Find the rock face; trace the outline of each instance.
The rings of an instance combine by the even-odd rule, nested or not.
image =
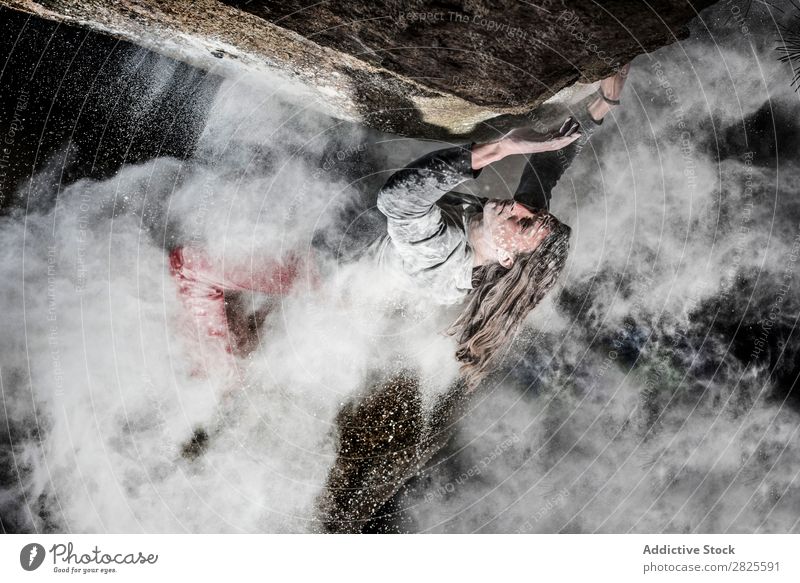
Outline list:
[[[617,0],[599,4],[590,0],[519,2],[515,0],[486,0],[347,2],[302,3],[297,0],[254,2],[247,0],[199,0],[189,3],[166,0],[0,0],[2,4],[47,18],[89,26],[209,70],[269,70],[300,82],[320,108],[340,118],[360,122],[379,130],[421,138],[476,138],[525,123],[525,114],[578,81],[593,82],[609,74],[617,65],[686,36],[686,24],[711,0],[664,0],[655,5]]]
[[[143,162],[159,156],[183,159],[192,155],[196,141],[205,126],[206,116],[222,81],[221,77],[100,33],[88,33],[84,28],[37,18],[0,6],[0,17],[3,33],[0,37],[0,52],[4,62],[0,87],[0,138],[4,142],[0,149],[0,215],[15,207],[33,209],[36,204],[49,204],[49,197],[27,196],[38,189],[51,192],[82,178],[104,179],[114,175],[123,165]],[[147,93],[159,71],[170,71],[160,81],[158,98],[147,100]]]

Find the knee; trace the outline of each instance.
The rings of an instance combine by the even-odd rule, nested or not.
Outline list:
[[[211,262],[206,252],[199,247],[189,246],[177,246],[170,251],[169,256],[169,262],[170,270],[173,275],[189,279],[194,279],[197,274],[208,272],[211,267]]]

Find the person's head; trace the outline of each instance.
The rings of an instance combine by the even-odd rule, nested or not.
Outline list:
[[[517,257],[530,253],[543,241],[549,232],[551,223],[555,218],[545,210],[531,208],[512,199],[491,199],[485,205],[482,219],[490,260],[496,261],[506,268],[511,268]]]
[[[497,261],[482,265],[473,270],[473,289],[467,297],[465,307],[449,331],[458,340],[457,357],[462,363],[462,373],[469,386],[474,387],[492,368],[498,351],[523,322],[525,318],[554,285],[566,262],[571,229],[545,210],[530,209],[512,201],[489,201],[484,211],[484,220],[498,250]]]

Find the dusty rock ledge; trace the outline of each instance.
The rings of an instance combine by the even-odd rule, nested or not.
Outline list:
[[[598,5],[590,0],[525,2],[490,0],[438,2],[309,2],[289,1],[197,0],[192,2],[169,0],[0,0],[1,4],[46,18],[82,25],[116,36],[199,67],[233,75],[250,71],[271,71],[308,89],[308,103],[344,120],[358,121],[379,130],[421,138],[474,138],[527,122],[524,115],[551,98],[564,101],[570,94],[555,95],[579,81],[589,83],[606,76],[616,66],[686,36],[686,24],[703,8],[714,3],[708,0],[663,0],[657,4],[657,14],[649,5],[618,0]],[[492,118],[491,127],[481,125]]]

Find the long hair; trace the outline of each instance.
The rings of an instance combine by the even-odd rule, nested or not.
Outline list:
[[[473,389],[490,371],[496,361],[499,350],[521,325],[526,317],[554,285],[566,262],[571,229],[547,212],[544,217],[544,225],[549,228],[549,235],[531,252],[517,256],[512,266],[508,269],[497,263],[483,265],[473,270],[473,288],[466,299],[466,306],[447,332],[458,340],[456,357],[462,363],[461,372],[469,390]]]

